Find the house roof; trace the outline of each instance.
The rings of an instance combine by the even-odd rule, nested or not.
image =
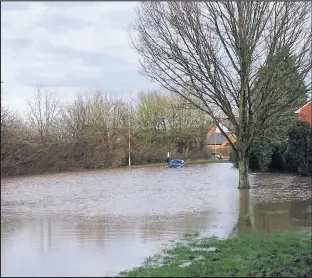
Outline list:
[[[234,134],[235,132],[234,125],[227,119],[229,118],[220,118],[219,121],[221,125],[221,128],[225,127],[227,130],[224,129],[225,133],[230,132]],[[208,137],[215,132],[216,128],[216,125],[213,125],[208,131],[207,135]],[[217,127],[217,133],[220,133],[220,131]]]
[[[206,139],[205,144],[208,145],[222,145],[226,139],[226,138],[223,134],[219,133],[215,133],[213,134]],[[229,136],[231,133],[229,132],[225,133]]]
[[[310,101],[306,103],[306,104],[301,107],[296,111],[293,113],[300,113],[301,110],[305,107],[310,104],[312,104],[312,100],[310,100]]]
[[[229,131],[234,132],[234,125],[230,122],[228,118],[223,118],[225,119],[220,119],[220,123],[222,123]]]

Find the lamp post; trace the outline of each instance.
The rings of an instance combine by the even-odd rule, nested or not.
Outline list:
[[[130,121],[130,115],[129,117],[129,139],[128,146],[129,152],[128,150],[129,154],[128,153],[129,158],[127,159],[129,159],[128,164],[129,162],[129,169],[131,166],[131,140],[130,142],[131,138],[131,134]]]
[[[136,90],[135,90],[127,96],[128,102],[128,167],[131,168],[131,121],[132,103],[132,99],[134,95],[136,92]]]
[[[129,97],[129,101],[128,118],[128,165],[130,169],[131,167],[131,101]]]
[[[217,129],[216,127],[215,134],[215,153],[214,158],[216,158],[216,135]]]

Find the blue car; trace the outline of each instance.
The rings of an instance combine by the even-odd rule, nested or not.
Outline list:
[[[185,160],[181,160],[175,159],[173,160],[172,160],[169,162],[167,167],[170,168],[178,168],[187,167],[187,166],[184,161]]]

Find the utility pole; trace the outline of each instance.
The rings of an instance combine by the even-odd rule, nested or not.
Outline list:
[[[129,121],[128,126],[129,124],[128,135],[128,158],[129,168],[131,168],[131,101],[129,97],[129,112],[128,110],[129,117]]]
[[[129,117],[128,122],[129,120],[128,126],[129,124],[128,135],[128,165],[130,169],[131,167],[131,119],[132,107],[132,103],[133,97],[136,92],[136,90],[135,90],[127,97],[129,104]]]
[[[216,134],[217,128],[216,126],[215,135],[215,153],[214,158],[216,158]]]
[[[129,117],[129,133],[128,138],[129,136],[128,148],[129,152],[128,150],[129,154],[129,169],[131,166],[131,141],[130,143],[131,137],[130,122],[130,114]]]

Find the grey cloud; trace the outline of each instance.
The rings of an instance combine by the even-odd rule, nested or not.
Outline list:
[[[103,15],[103,17],[108,17],[113,24],[114,28],[114,29],[123,30],[127,30],[127,29],[129,26],[129,22],[133,22],[135,18],[135,13],[132,12],[134,11],[126,11],[122,10],[122,11],[111,12],[111,13]]]
[[[72,50],[65,47],[55,47],[50,42],[42,41],[36,45],[38,51],[47,54],[49,54],[64,62],[65,64],[72,59],[78,58],[82,60],[85,65],[91,68],[97,68],[100,72],[100,78],[96,77],[92,78],[80,76],[70,72],[61,78],[56,78],[44,69],[40,69],[40,72],[30,64],[27,72],[22,72],[16,73],[16,79],[22,84],[28,86],[36,86],[41,83],[43,86],[62,87],[74,87],[78,89],[83,87],[100,88],[112,91],[126,92],[134,88],[150,88],[150,82],[144,77],[140,75],[137,68],[132,64],[127,61],[120,58],[115,58],[102,53],[92,53]],[[6,40],[6,44],[12,49],[17,50],[22,46],[26,47],[32,44],[30,40],[14,39],[16,40]]]
[[[131,68],[133,69],[133,65],[126,61],[120,58],[115,58],[103,53],[90,52],[73,50],[69,48],[65,47],[58,47],[54,46],[49,42],[45,41],[41,42],[37,45],[39,51],[63,58],[66,60],[77,58],[81,59],[85,65],[95,67],[101,68],[104,70],[106,69],[110,71],[118,71]]]
[[[50,32],[61,32],[70,29],[80,29],[86,27],[94,26],[94,22],[83,19],[80,19],[71,17],[67,17],[60,15],[54,15],[47,18],[42,22],[41,21],[40,27],[44,27],[45,28]]]
[[[21,10],[27,9],[29,5],[28,3],[20,2],[15,2],[11,1],[13,2],[1,2],[1,9],[2,13],[4,11]]]
[[[138,69],[134,64],[121,58],[116,58],[103,53],[92,53],[74,50],[64,47],[59,47],[53,46],[50,41],[37,40],[35,46],[37,51],[50,55],[58,61],[63,61],[65,67],[71,60],[79,58],[85,66],[97,69],[100,73],[100,77],[83,77],[80,73],[70,72],[60,78],[53,76],[53,72],[49,72],[44,68],[38,69],[30,63],[26,72],[15,72],[16,83],[21,85],[34,87],[40,84],[47,87],[66,87],[78,90],[84,88],[88,88],[101,89],[107,92],[111,92],[116,94],[128,92],[134,89],[147,89],[156,87],[148,79],[139,74]],[[61,15],[51,15],[46,18],[40,23],[40,27],[43,27],[50,32],[57,32],[69,29],[78,29],[95,24],[94,23],[83,19],[65,17]],[[115,11],[105,14],[113,24],[114,29],[125,30],[134,15],[129,11]],[[29,39],[3,39],[2,43],[18,54],[14,59],[23,59],[23,54],[19,50],[33,46],[33,42]],[[55,5],[69,8],[74,4],[67,2],[58,2],[56,3],[49,3],[49,5]],[[79,3],[79,5],[90,5],[87,3]],[[15,6],[21,8],[21,3]],[[14,5],[9,9],[15,9]],[[27,7],[28,4],[23,7]]]
[[[42,42],[37,45],[38,51],[51,54],[51,55],[56,56],[66,64],[67,61],[71,59],[78,58],[82,60],[85,65],[93,68],[97,68],[100,72],[100,77],[96,77],[92,78],[88,77],[78,76],[70,72],[61,78],[55,78],[43,69],[40,73],[30,65],[28,71],[24,73],[20,73],[16,76],[19,81],[25,85],[34,86],[41,84],[44,86],[61,87],[74,87],[78,89],[86,87],[95,88],[99,88],[110,91],[121,92],[121,93],[126,92],[134,88],[147,89],[151,86],[150,81],[146,78],[139,74],[138,69],[132,64],[122,59],[112,57],[102,53],[92,53],[80,51],[74,51],[65,47],[56,47],[48,42]]]
[[[133,70],[120,70],[117,75],[116,72],[101,71],[100,77],[85,77],[77,76],[69,71],[64,77],[60,78],[55,78],[47,72],[45,73],[42,69],[43,76],[38,75],[38,73],[31,69],[26,72],[20,73],[16,76],[17,80],[25,85],[30,86],[35,86],[40,84],[46,87],[69,87],[82,88],[86,87],[95,88],[101,88],[110,91],[119,91],[124,92],[128,91],[132,88],[144,88],[148,89],[151,85],[149,81],[144,77],[140,75],[137,71]]]
[[[7,47],[14,51],[21,51],[21,49],[27,48],[31,46],[34,43],[31,40],[27,39],[2,39],[1,43]]]
[[[74,6],[84,6],[86,7],[93,3],[91,2],[92,3],[85,2],[81,2],[75,1],[77,2],[63,1],[58,1],[54,2],[45,2],[45,4],[49,4],[49,6],[54,7],[60,7],[65,9],[72,8]]]

